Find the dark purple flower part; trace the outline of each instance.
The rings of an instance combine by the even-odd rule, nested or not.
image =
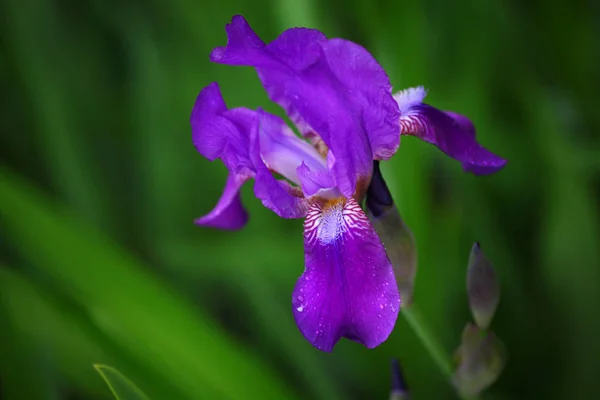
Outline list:
[[[393,266],[396,281],[402,301],[402,307],[412,304],[414,288],[414,282],[417,269],[417,256],[414,236],[402,218],[393,200],[392,196],[382,175],[379,165],[380,161],[375,160],[371,182],[368,189],[365,202],[368,217],[386,249],[389,259]]]
[[[303,335],[317,348],[329,352],[341,337],[352,339],[370,348],[381,344],[391,333],[398,314],[400,298],[392,267],[380,239],[360,206],[369,185],[373,171],[373,160],[389,159],[399,147],[402,109],[392,95],[392,87],[384,70],[363,47],[342,39],[328,39],[319,31],[302,28],[289,29],[267,45],[252,30],[243,17],[237,15],[226,28],[228,39],[227,46],[213,49],[211,60],[219,63],[254,67],[270,98],[284,109],[304,137],[298,137],[280,118],[260,110],[241,108],[227,109],[216,83],[209,84],[199,95],[191,116],[193,142],[200,153],[211,161],[220,158],[230,172],[221,200],[210,213],[195,222],[200,225],[226,229],[240,229],[248,219],[240,201],[239,188],[249,179],[255,179],[254,192],[264,205],[283,218],[306,218],[304,226],[305,270],[296,285],[293,295],[293,314]],[[280,174],[285,179],[277,180],[272,173]]]
[[[392,389],[390,399],[398,400],[403,399],[408,399],[409,390],[405,379],[399,362],[397,359],[392,359]]]
[[[424,87],[408,88],[393,95],[400,108],[401,114],[400,120],[401,134],[416,136],[423,140],[436,146],[449,156],[461,162],[465,171],[480,175],[490,174],[498,171],[504,167],[507,161],[489,151],[477,143],[474,125],[467,117],[451,112],[444,112],[422,102],[426,95]]]

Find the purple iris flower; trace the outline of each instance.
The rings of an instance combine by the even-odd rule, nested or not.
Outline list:
[[[503,167],[506,161],[484,149],[475,141],[475,131],[470,121],[462,116],[441,111],[423,103],[425,92],[422,88],[409,89],[393,96],[390,82],[384,70],[363,46],[341,39],[329,39],[317,30],[302,28],[289,29],[267,45],[253,31],[243,17],[236,15],[226,29],[228,37],[227,46],[213,49],[210,58],[213,62],[254,67],[271,100],[282,106],[304,138],[299,137],[281,118],[259,109],[227,108],[216,83],[210,84],[200,92],[192,112],[191,121],[194,145],[203,156],[211,160],[220,158],[230,171],[222,197],[212,211],[195,222],[200,225],[224,229],[239,229],[245,225],[248,216],[240,201],[239,189],[248,180],[254,178],[254,192],[264,205],[283,218],[304,218],[305,269],[295,286],[292,299],[294,317],[302,334],[318,349],[330,351],[340,338],[347,337],[372,349],[385,341],[393,329],[400,308],[400,299],[392,268],[384,247],[360,205],[365,197],[373,171],[373,160],[387,160],[398,150],[401,134],[416,136],[435,145],[450,156],[462,162],[464,168],[477,174],[492,173]],[[275,179],[274,172],[286,179]]]

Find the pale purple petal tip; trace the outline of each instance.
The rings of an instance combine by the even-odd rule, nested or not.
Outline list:
[[[335,185],[332,178],[327,169],[311,169],[304,161],[297,169],[297,174],[301,184],[302,191],[307,198],[324,191],[333,189]]]
[[[307,142],[298,137],[285,123],[282,119],[266,113],[262,113],[261,124],[259,128],[260,155],[265,164],[270,170],[275,171],[297,185],[301,184],[296,169],[304,163],[311,170],[327,173],[327,169],[326,160],[318,153],[316,149]]]
[[[412,135],[436,146],[449,156],[461,162],[464,170],[480,176],[497,172],[505,166],[507,161],[491,152],[479,144],[476,139],[475,129],[472,123],[467,117],[451,112],[444,112],[422,102],[427,92],[421,87],[404,90],[394,96],[401,110],[400,125],[402,135]]]
[[[257,120],[251,131],[250,146],[250,156],[256,172],[254,190],[255,196],[261,200],[264,206],[270,209],[283,218],[301,218],[305,216],[308,209],[307,200],[303,198],[302,193],[291,186],[288,182],[277,180],[269,169],[264,163],[261,155],[260,144],[261,129],[274,129],[279,125],[272,123],[280,119],[259,109],[257,112]],[[283,132],[272,132],[266,135],[283,135]]]
[[[345,202],[333,201],[322,206],[314,205],[306,216],[304,237],[306,269],[296,284],[292,300],[294,317],[300,330],[307,340],[320,350],[331,351],[340,338],[345,337],[363,344],[369,348],[376,347],[386,340],[392,331],[399,313],[400,299],[392,268],[382,244],[363,211],[353,198]]]
[[[214,209],[208,214],[195,220],[196,225],[228,230],[234,230],[241,229],[247,223],[248,215],[242,204],[239,191],[246,179],[231,173],[230,173],[225,186],[224,191],[220,199]]]

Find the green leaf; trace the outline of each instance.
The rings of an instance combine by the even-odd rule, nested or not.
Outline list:
[[[0,168],[0,222],[2,230],[15,249],[66,294],[83,307],[99,330],[114,343],[118,343],[139,365],[143,365],[152,373],[161,375],[169,383],[181,390],[185,398],[193,399],[203,396],[226,399],[255,398],[274,399],[295,397],[276,372],[253,351],[228,337],[208,316],[151,273],[149,269],[98,231],[89,227],[57,207],[20,177]]]
[[[149,400],[149,398],[132,382],[117,370],[112,367],[100,364],[95,364],[94,367],[102,377],[116,398],[118,400]]]
[[[36,331],[23,331],[18,321],[24,313],[13,300],[11,294],[19,289],[18,285],[6,286],[7,277],[4,271],[10,271],[4,266],[0,264],[0,327],[0,380],[2,384],[0,388],[0,398],[7,400],[27,399],[32,400],[58,400],[59,393],[55,378],[56,371],[51,359],[48,349],[42,346],[36,335]],[[30,307],[25,312],[34,314],[38,311]]]
[[[109,389],[99,380],[96,372],[90,368],[81,367],[95,363],[118,365],[153,398],[158,399],[168,398],[185,399],[186,397],[158,373],[154,373],[133,360],[121,346],[100,332],[90,319],[82,312],[81,307],[48,287],[45,282],[38,282],[18,270],[0,266],[0,311],[4,311],[7,329],[0,330],[0,340],[8,345],[0,347],[0,373],[7,383],[2,390],[10,390],[14,387],[15,397],[6,396],[7,400],[24,398],[34,400],[38,398],[28,391],[41,388],[46,394],[51,391],[30,377],[20,379],[17,374],[21,371],[21,375],[33,373],[30,363],[24,365],[22,358],[26,358],[26,351],[38,350],[52,369],[52,377],[65,381],[79,393],[85,394],[86,398],[103,399],[109,398]],[[18,382],[34,382],[33,388],[21,388]],[[11,381],[15,386],[8,383],[11,375],[17,377]],[[11,340],[11,330],[18,334]],[[4,324],[3,318],[0,323]]]

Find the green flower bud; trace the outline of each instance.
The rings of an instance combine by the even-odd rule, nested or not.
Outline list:
[[[474,243],[471,251],[467,273],[467,289],[470,307],[477,326],[483,329],[487,329],[491,322],[499,302],[500,294],[500,285],[492,265],[482,252],[478,243]]]
[[[501,373],[506,363],[507,356],[504,344],[491,332],[487,332],[470,323],[465,328],[463,332],[461,346],[456,350],[455,357],[457,366],[454,374],[452,378],[452,382],[462,397],[472,397],[476,396],[495,382]]]

